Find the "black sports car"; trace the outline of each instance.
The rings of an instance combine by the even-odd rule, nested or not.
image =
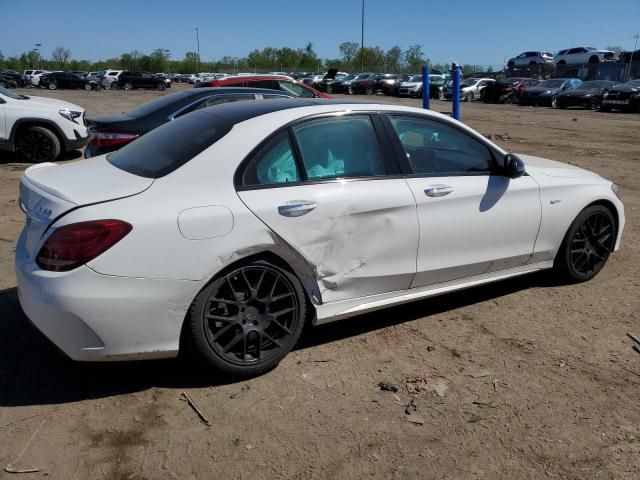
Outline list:
[[[259,88],[231,87],[205,87],[170,94],[146,103],[126,113],[108,116],[86,118],[89,131],[89,143],[84,151],[85,159],[117,150],[141,136],[158,127],[174,119],[199,109],[220,104],[244,100],[258,100],[274,98],[293,98],[284,91]]]
[[[555,106],[556,99],[559,94],[564,91],[573,89],[582,84],[582,80],[575,78],[555,78],[544,81],[533,87],[528,88],[521,93],[519,101],[519,105],[534,105]]]
[[[574,89],[563,91],[556,96],[555,108],[565,108],[575,106],[579,106],[593,110],[599,110],[605,93],[609,91],[618,84],[617,82],[602,80],[596,80],[583,83]]]
[[[640,79],[636,79],[624,84],[617,85],[604,95],[600,109],[602,111],[619,110],[640,112]]]
[[[90,80],[73,73],[65,72],[52,72],[41,76],[39,86],[53,90],[60,88],[83,88],[87,90],[98,89],[100,88],[100,84],[94,80]]]

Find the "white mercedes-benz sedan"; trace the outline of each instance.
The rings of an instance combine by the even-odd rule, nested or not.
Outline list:
[[[30,321],[73,360],[94,361],[171,357],[186,349],[222,373],[250,376],[271,369],[294,347],[305,325],[320,324],[390,306],[546,269],[571,282],[593,279],[619,245],[625,215],[616,185],[591,172],[555,161],[508,153],[458,121],[430,111],[390,105],[311,99],[232,102],[200,110],[160,127],[115,153],[60,165],[43,163],[28,168],[20,180],[20,204],[27,218],[15,253],[20,302]]]

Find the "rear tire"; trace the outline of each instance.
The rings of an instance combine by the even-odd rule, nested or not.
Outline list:
[[[124,90],[129,91],[133,90],[133,84],[130,82],[126,82],[124,85]]]
[[[86,83],[84,86],[84,89],[88,91],[92,90],[93,88],[93,87],[90,83]]]
[[[160,91],[164,91],[166,89],[166,85],[163,83],[158,83],[156,86],[156,90]]]
[[[111,83],[109,87],[110,90],[116,90],[118,89],[118,85],[117,81],[115,81]]]
[[[581,211],[571,225],[568,230],[557,254],[554,264],[555,273],[564,280],[573,283],[587,281],[595,277],[604,266],[615,244],[617,229],[613,215],[608,207],[600,205],[593,205]]]
[[[53,82],[49,82],[48,87],[48,89],[52,90],[56,90],[57,88],[57,83],[52,81]]]
[[[369,86],[365,88],[365,94],[369,96],[374,94],[375,92],[373,87]]]
[[[597,98],[592,98],[589,103],[588,107],[590,110],[597,111],[600,109],[601,103],[599,99]]]
[[[274,368],[288,354],[298,341],[305,324],[307,309],[306,297],[299,280],[290,271],[265,261],[255,261],[241,266],[228,273],[220,275],[201,291],[191,305],[185,327],[186,340],[194,356],[216,371],[229,376],[240,377],[259,375]]]
[[[50,162],[56,159],[61,154],[61,146],[58,138],[55,133],[45,127],[33,126],[20,131],[16,140],[16,145],[21,156],[26,160],[33,163]]]

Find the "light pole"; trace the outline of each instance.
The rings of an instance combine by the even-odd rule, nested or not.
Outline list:
[[[361,72],[364,71],[364,26],[365,4],[365,0],[362,0],[361,26]]]
[[[36,43],[35,46],[34,50],[36,53],[36,67],[34,68],[41,68],[40,61],[40,56],[39,52],[42,45],[41,43]]]
[[[630,79],[633,61],[635,50],[636,52],[638,40],[640,36],[640,34],[636,34],[633,38],[635,39],[634,49],[632,50],[629,62],[629,67],[627,77],[627,83]]]
[[[199,73],[201,68],[200,61],[200,54],[199,35],[199,28],[197,27],[195,28],[196,32],[197,48],[197,52],[198,60],[197,58],[198,64],[198,73]]]

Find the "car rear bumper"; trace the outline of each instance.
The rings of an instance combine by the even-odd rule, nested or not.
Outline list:
[[[24,312],[34,325],[61,350],[73,360],[84,361],[116,361],[120,360],[164,358],[177,356],[181,329],[189,305],[201,286],[199,282],[175,280],[160,280],[103,275],[83,266],[69,272],[51,272],[41,270],[27,254],[22,235],[16,248],[16,270],[19,299]]]

